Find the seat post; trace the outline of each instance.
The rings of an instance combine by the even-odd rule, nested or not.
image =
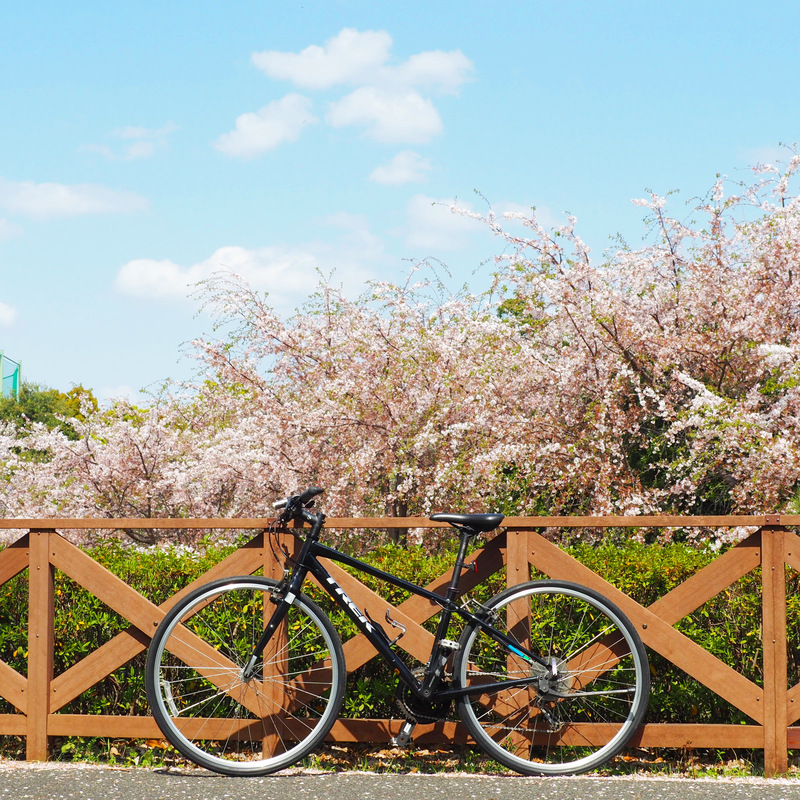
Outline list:
[[[478,533],[468,528],[460,527],[460,544],[458,553],[454,564],[452,577],[447,590],[447,596],[448,600],[454,600],[458,593],[458,587],[470,539]]]
[[[470,529],[459,525],[458,529],[461,537],[459,551],[454,563],[453,572],[446,594],[447,606],[443,606],[439,618],[434,646],[425,673],[418,690],[421,697],[430,698],[441,680],[446,664],[452,655],[453,649],[457,648],[457,644],[446,639],[452,614],[449,604],[458,596],[458,586],[466,555],[469,540],[476,532]]]

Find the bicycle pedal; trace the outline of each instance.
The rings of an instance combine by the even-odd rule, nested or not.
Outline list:
[[[412,720],[406,720],[397,736],[393,737],[390,742],[392,747],[403,748],[407,747],[412,740],[411,735],[416,724],[416,721]]]

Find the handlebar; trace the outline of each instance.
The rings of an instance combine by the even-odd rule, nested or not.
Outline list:
[[[314,498],[325,491],[322,487],[312,486],[300,494],[287,497],[273,503],[273,508],[278,509],[285,509],[280,515],[280,519],[287,521],[295,517],[302,509],[311,507]]]

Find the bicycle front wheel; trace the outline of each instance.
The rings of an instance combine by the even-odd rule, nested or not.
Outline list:
[[[526,650],[541,657],[547,666],[534,662],[521,651],[498,642],[487,629],[474,622],[463,631],[454,668],[456,680],[463,687],[476,687],[476,693],[459,700],[460,715],[475,740],[491,757],[520,773],[540,775],[575,774],[597,768],[622,750],[641,723],[646,710],[650,684],[646,652],[633,626],[617,607],[591,589],[561,581],[534,581],[502,591],[487,603],[485,619]],[[530,678],[526,684],[480,693],[480,685]]]
[[[216,580],[193,591],[169,612],[153,638],[147,659],[146,680],[148,699],[155,718],[166,739],[187,758],[201,766],[228,775],[260,775],[278,771],[302,759],[321,743],[336,719],[342,700],[346,677],[341,641],[325,613],[305,595],[295,596],[280,627],[267,646],[251,676],[244,678],[244,669],[266,624],[277,607],[272,601],[276,582],[255,576]]]

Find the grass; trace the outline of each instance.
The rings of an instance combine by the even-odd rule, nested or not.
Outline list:
[[[479,750],[465,746],[440,746],[430,748],[411,746],[405,750],[384,746],[356,745],[329,745],[305,761],[307,768],[329,771],[359,770],[381,773],[415,773],[428,774],[444,772],[498,775],[512,775],[516,774],[486,756]],[[600,769],[588,774],[598,776],[629,776],[634,775],[659,777],[724,778],[763,777],[763,764],[760,760],[760,752],[677,750],[640,751],[628,751],[617,757]],[[789,777],[800,777],[800,758],[790,766]]]
[[[325,772],[360,771],[383,774],[425,774],[452,773],[490,775],[516,775],[478,750],[469,746],[445,745],[428,747],[412,743],[407,749],[393,748],[387,744],[329,744],[304,760],[297,768]],[[596,776],[629,776],[687,778],[763,778],[763,764],[760,751],[697,750],[686,748],[678,750],[630,750],[617,757],[600,769],[588,774]],[[161,740],[133,740],[73,737],[55,740],[52,755],[53,760],[59,762],[77,762],[114,766],[177,769],[193,768],[192,764]],[[5,735],[0,738],[0,759],[25,760],[24,738]],[[787,777],[800,779],[800,752],[791,759]]]

